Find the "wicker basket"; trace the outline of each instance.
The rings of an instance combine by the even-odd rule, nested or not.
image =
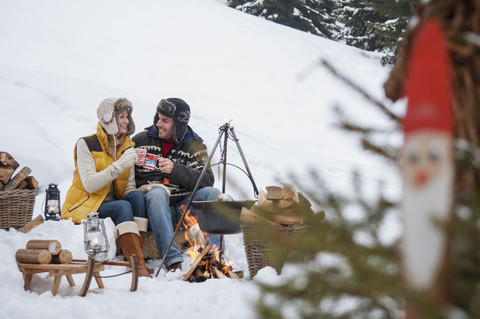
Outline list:
[[[267,242],[259,240],[255,234],[258,230],[255,224],[247,223],[241,223],[241,227],[243,235],[245,251],[250,275],[250,279],[256,275],[258,271],[267,266],[270,266],[276,270],[279,275],[286,260],[274,260],[270,257],[271,245]],[[275,225],[275,230],[280,234],[278,235],[288,237],[297,235],[305,228],[302,226],[289,226]]]
[[[19,229],[32,220],[33,209],[37,192],[36,189],[31,190],[25,189],[27,190],[20,190],[0,191],[0,228],[8,230],[11,227]]]

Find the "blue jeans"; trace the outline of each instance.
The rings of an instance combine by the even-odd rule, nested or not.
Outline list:
[[[103,202],[98,209],[99,217],[104,218],[110,217],[115,225],[121,224],[123,222],[130,221],[134,221],[134,217],[141,217],[146,218],[145,201],[143,193],[139,191],[135,190],[125,195],[122,200],[116,200],[107,202]]]
[[[145,194],[146,208],[150,226],[154,234],[157,246],[162,259],[173,236],[174,232],[183,212],[180,208],[188,203],[190,196],[171,206],[167,192],[161,188],[153,188]],[[183,262],[183,257],[180,250],[174,240],[164,262],[165,266],[167,267],[176,262]],[[217,188],[210,187],[198,189],[193,200],[214,200],[220,192]],[[207,243],[214,244],[220,247],[220,235],[207,235]]]

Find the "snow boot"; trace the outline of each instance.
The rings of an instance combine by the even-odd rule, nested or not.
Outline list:
[[[152,278],[152,277],[145,264],[142,251],[139,240],[138,227],[135,222],[127,221],[129,222],[124,222],[116,226],[117,234],[121,247],[125,257],[128,258],[131,254],[135,254],[137,259],[138,269],[138,277],[147,277]]]

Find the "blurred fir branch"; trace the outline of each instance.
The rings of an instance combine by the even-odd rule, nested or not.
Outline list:
[[[282,274],[281,281],[274,284],[261,283],[261,295],[257,304],[258,317],[266,318],[403,318],[406,301],[422,313],[422,318],[480,318],[480,182],[480,149],[468,141],[457,139],[455,145],[456,173],[454,213],[454,222],[450,225],[438,225],[451,236],[452,256],[450,266],[445,274],[447,280],[450,305],[449,309],[440,309],[429,302],[426,296],[404,286],[399,269],[398,249],[399,241],[382,241],[382,230],[387,219],[397,213],[398,204],[385,197],[380,189],[375,199],[366,200],[359,174],[353,174],[352,183],[355,193],[350,199],[327,188],[316,170],[309,173],[319,183],[301,191],[319,207],[323,208],[326,218],[305,217],[304,230],[296,236],[284,238],[264,225],[259,227],[257,233],[260,239],[271,244],[271,258],[281,263],[286,262],[288,271]],[[391,112],[389,106],[370,98],[372,106],[380,110],[391,123],[391,130],[386,131],[358,124],[348,119],[340,107],[336,107],[337,127],[357,135],[363,148],[394,163],[400,150],[394,146],[375,143],[374,135],[399,132],[401,117]],[[333,74],[354,89],[360,88],[329,66]],[[352,218],[348,213],[353,211],[358,218]],[[368,93],[362,92],[363,96],[369,99]],[[302,180],[297,180],[298,185],[302,185]],[[463,122],[456,123],[460,128]]]

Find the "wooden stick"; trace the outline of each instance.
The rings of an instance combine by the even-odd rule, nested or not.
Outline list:
[[[186,272],[182,279],[183,281],[187,281],[190,276],[197,267],[204,257],[212,247],[211,245],[207,244],[200,254],[196,259],[192,265],[187,273]]]
[[[39,215],[37,217],[18,230],[23,233],[27,233],[31,231],[31,230],[44,222],[43,216]]]
[[[87,266],[85,279],[82,287],[79,293],[79,296],[85,297],[88,291],[93,275],[95,265],[95,261],[93,259],[89,258],[87,262]]]
[[[52,258],[52,257],[51,253],[47,250],[43,249],[18,249],[15,255],[17,263],[45,264],[49,264]]]
[[[132,279],[130,291],[133,292],[137,290],[138,286],[138,263],[135,254],[131,254],[133,255],[130,255],[130,267],[132,271]]]
[[[28,249],[44,249],[48,251],[53,255],[57,255],[61,250],[61,245],[59,241],[55,240],[31,240],[27,242],[26,247]]]
[[[21,171],[16,174],[3,188],[4,191],[16,189],[18,186],[26,177],[28,175],[31,173],[31,168],[24,166]]]

